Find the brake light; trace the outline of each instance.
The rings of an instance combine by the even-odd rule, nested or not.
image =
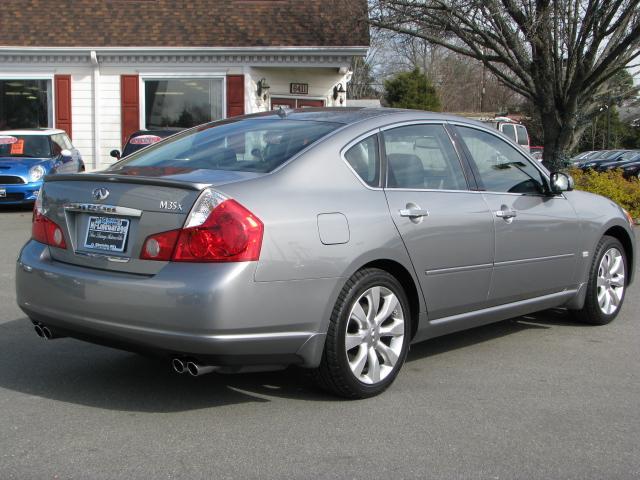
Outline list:
[[[62,230],[57,224],[45,216],[38,210],[34,210],[32,226],[32,239],[44,244],[63,249],[66,249],[66,244]]]
[[[225,197],[212,190],[206,190],[197,201],[185,223],[185,228],[152,235],[145,240],[141,254],[141,259],[182,262],[229,262],[258,261],[260,253],[264,228],[263,223],[252,213],[236,201]]]

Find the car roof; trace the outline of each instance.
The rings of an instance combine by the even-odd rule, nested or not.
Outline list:
[[[395,116],[402,120],[410,121],[429,120],[460,122],[486,127],[485,123],[468,118],[449,114],[419,110],[378,107],[324,107],[318,108],[287,109],[264,112],[245,116],[246,119],[254,118],[264,119],[285,118],[291,120],[307,120],[340,123],[348,125],[383,116]]]
[[[44,128],[28,128],[26,129],[20,129],[6,130],[0,131],[0,135],[37,135],[46,136],[50,135],[55,134],[65,133],[65,131],[60,129]]]

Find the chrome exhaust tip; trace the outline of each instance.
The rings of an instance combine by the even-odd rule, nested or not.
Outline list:
[[[36,333],[39,337],[44,339],[45,337],[45,335],[41,326],[37,324],[33,326]]]
[[[41,329],[44,337],[46,340],[50,340],[54,338],[54,334],[53,333],[48,327],[44,326]]]
[[[190,375],[194,376],[194,377],[203,375],[214,371],[219,367],[207,365],[202,365],[192,361],[187,362],[187,369]]]
[[[172,361],[172,370],[178,374],[181,374],[185,372],[187,368],[187,365],[179,358],[174,358]]]

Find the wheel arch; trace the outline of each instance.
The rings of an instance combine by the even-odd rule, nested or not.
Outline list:
[[[613,237],[620,241],[625,251],[625,254],[627,258],[628,272],[626,284],[629,285],[633,279],[635,262],[634,253],[633,242],[630,236],[623,226],[615,225],[608,228],[604,233],[604,235]]]
[[[410,272],[400,263],[396,261],[388,259],[377,259],[369,262],[361,266],[358,270],[369,268],[377,268],[385,271],[393,276],[399,281],[405,292],[409,301],[409,305],[411,318],[411,338],[413,338],[417,332],[420,316],[421,300],[419,288]]]

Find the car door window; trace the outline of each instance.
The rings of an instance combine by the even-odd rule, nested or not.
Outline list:
[[[61,135],[57,134],[51,136],[53,153],[55,157],[56,156],[60,155],[62,150],[66,148],[63,140]]]
[[[378,145],[377,136],[373,135],[352,146],[344,155],[346,160],[359,177],[368,185],[374,187],[379,187],[380,165],[378,151]]]
[[[447,133],[442,125],[421,124],[400,127],[391,129],[384,132],[384,142],[388,167],[387,188],[428,189],[467,190],[467,185],[460,161]]]
[[[529,144],[529,140],[527,131],[526,127],[525,127],[521,125],[518,125],[515,127],[517,131],[517,139],[518,137],[517,143],[522,146],[526,146]]]
[[[458,127],[459,133],[471,155],[471,159],[474,163],[485,191],[530,194],[544,194],[543,179],[541,172],[533,166],[527,158],[515,148],[497,136],[480,130],[468,127]]]
[[[501,131],[507,136],[515,142],[516,140],[516,133],[514,125],[510,124],[502,124],[501,127]]]

